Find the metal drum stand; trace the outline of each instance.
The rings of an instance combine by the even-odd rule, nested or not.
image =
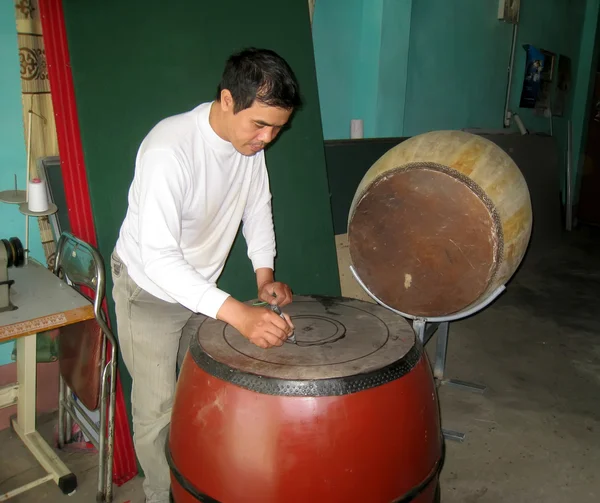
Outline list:
[[[412,320],[413,330],[424,347],[436,332],[437,338],[433,373],[438,386],[443,385],[450,385],[465,390],[483,394],[487,388],[485,385],[477,384],[454,379],[444,378],[449,332],[449,323],[468,317],[484,309],[490,304],[506,289],[505,285],[500,286],[482,301],[470,308],[452,315],[437,317],[428,317],[416,316],[402,312],[387,305],[371,292],[361,279],[352,264],[350,269],[354,277],[364,291],[378,304],[403,317]],[[464,433],[454,430],[442,429],[445,439],[463,442],[465,437]]]

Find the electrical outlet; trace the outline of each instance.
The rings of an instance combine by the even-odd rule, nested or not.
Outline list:
[[[520,7],[520,0],[499,0],[498,15],[498,19],[508,23],[514,24],[518,23],[519,19]]]

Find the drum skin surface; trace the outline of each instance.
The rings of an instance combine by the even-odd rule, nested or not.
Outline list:
[[[407,315],[425,317],[442,317],[465,311],[481,302],[510,279],[523,259],[530,239],[533,220],[529,191],[524,177],[510,156],[494,143],[480,136],[460,131],[437,131],[416,136],[401,143],[387,152],[368,170],[356,191],[349,214],[348,236],[351,261],[358,275],[369,291],[385,304]]]
[[[184,360],[178,381],[167,447],[167,457],[171,466],[172,498],[177,503],[216,501],[223,503],[313,503],[361,502],[378,503],[405,502],[432,503],[437,501],[438,476],[443,462],[443,445],[436,388],[428,360],[406,321],[382,307],[352,299],[327,299],[295,296],[293,303],[284,309],[294,320],[298,344],[266,350],[254,347],[239,334],[221,322],[209,320],[201,327]],[[312,374],[311,378],[293,379],[294,372],[300,375]],[[370,324],[374,333],[361,333]],[[304,359],[297,356],[306,351]]]

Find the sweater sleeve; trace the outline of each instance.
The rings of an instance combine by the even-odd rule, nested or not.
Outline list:
[[[242,231],[248,247],[248,255],[253,265],[254,271],[260,268],[269,268],[274,269],[274,259],[276,250],[271,201],[271,196],[267,170],[264,158],[264,152],[260,152],[254,171],[249,195],[243,218],[243,227]]]
[[[214,283],[208,281],[190,264],[185,260],[180,244],[182,225],[182,210],[187,188],[191,185],[189,175],[173,154],[165,151],[152,150],[145,153],[140,162],[142,172],[139,190],[139,247],[144,271],[147,277],[177,302],[191,310],[215,318],[218,311],[229,295],[225,292],[218,289]]]

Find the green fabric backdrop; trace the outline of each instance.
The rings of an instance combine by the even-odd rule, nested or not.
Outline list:
[[[328,186],[307,0],[264,0],[258,4],[240,0],[166,2],[157,0],[101,1],[63,0],[80,126],[91,199],[100,251],[108,264],[127,205],[127,191],[133,175],[135,155],[140,142],[153,125],[165,117],[191,109],[201,102],[213,99],[224,63],[229,54],[246,46],[270,47],[287,59],[299,78],[305,106],[294,118],[292,126],[266,152],[271,181],[278,251],[276,279],[289,283],[296,294],[339,295],[340,290]],[[219,286],[240,299],[256,297],[255,278],[247,256],[244,239],[239,236]],[[129,408],[130,380],[125,370],[121,365],[125,395]],[[111,318],[113,314],[110,280],[108,289]]]

